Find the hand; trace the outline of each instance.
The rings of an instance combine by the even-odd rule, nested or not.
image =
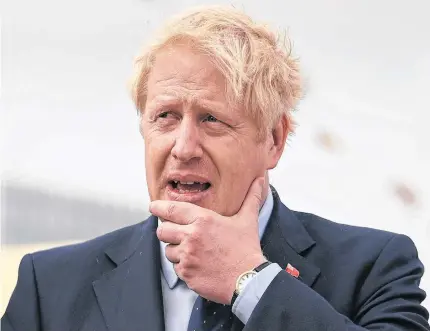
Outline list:
[[[166,258],[174,264],[174,268],[179,278],[183,280],[190,288],[206,299],[220,303],[229,304],[233,294],[237,277],[244,272],[254,268],[266,261],[261,250],[258,232],[258,216],[263,194],[264,178],[257,178],[252,184],[238,213],[230,217],[224,217],[211,210],[206,209],[190,203],[160,200],[151,202],[150,211],[153,215],[157,216],[163,221],[156,230],[159,240],[168,243],[166,250]]]

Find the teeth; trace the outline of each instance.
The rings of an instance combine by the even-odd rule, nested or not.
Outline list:
[[[174,180],[172,181],[176,184],[180,183],[179,184],[185,185],[200,184],[202,184],[200,185],[204,184],[204,182],[190,181],[182,181]]]

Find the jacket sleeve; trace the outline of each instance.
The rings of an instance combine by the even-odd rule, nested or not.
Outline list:
[[[1,320],[1,331],[41,331],[40,324],[40,316],[38,296],[34,270],[32,255],[25,255],[20,263],[18,274],[18,280],[7,307],[4,315]]]
[[[424,271],[423,265],[419,260],[415,245],[407,236],[395,235],[385,246],[380,253],[363,285],[359,290],[356,302],[357,308],[354,316],[349,318],[336,311],[325,299],[312,289],[290,275],[285,271],[281,271],[271,283],[261,298],[245,326],[244,331],[265,330],[301,331],[318,330],[343,331],[363,331],[367,330],[390,331],[429,331],[428,312],[421,304],[425,297],[425,292],[418,287]]]

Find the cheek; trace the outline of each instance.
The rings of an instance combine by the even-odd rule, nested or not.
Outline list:
[[[227,186],[234,182],[233,188],[242,185],[244,185],[258,176],[264,175],[266,168],[266,162],[267,154],[261,146],[256,146],[254,142],[244,143],[239,143],[236,141],[229,144],[224,144],[213,151],[217,156],[214,160],[221,174],[221,178]]]
[[[143,136],[145,144],[145,155],[152,158],[158,158],[166,154],[170,153],[172,146],[173,148],[174,136],[170,133],[160,133],[155,127],[147,126],[144,127],[144,132]]]
[[[226,216],[230,216],[236,214],[240,208],[250,186],[254,179],[262,173],[262,168],[261,163],[257,158],[253,156],[253,151],[249,151],[249,153],[244,149],[229,148],[224,154],[219,154],[219,158],[216,166],[220,174],[220,181],[217,193],[217,204],[222,214]]]
[[[148,180],[152,181],[157,180],[157,177],[162,173],[164,169],[172,148],[174,139],[170,139],[169,135],[163,134],[164,135],[151,134],[149,133],[144,135],[145,157],[146,173],[147,171]]]
[[[231,161],[238,165],[240,165],[244,168],[259,168],[264,167],[268,154],[262,145],[258,145],[253,141],[246,141],[245,143],[239,144],[234,145],[232,144],[230,149],[232,154]]]

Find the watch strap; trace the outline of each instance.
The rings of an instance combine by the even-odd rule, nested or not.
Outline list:
[[[254,269],[254,271],[258,273],[259,272],[261,271],[269,265],[272,263],[269,261],[265,261],[265,262],[261,264]]]
[[[233,294],[230,306],[233,307],[234,304],[238,296],[238,293],[236,291],[236,289],[233,293]]]
[[[269,265],[272,263],[268,261],[266,261],[264,262],[255,268],[254,267],[253,271],[257,272],[257,273],[261,271]],[[238,296],[238,294],[235,289],[235,292],[234,290],[232,298],[231,303],[231,307],[233,307],[234,303],[236,300]]]

